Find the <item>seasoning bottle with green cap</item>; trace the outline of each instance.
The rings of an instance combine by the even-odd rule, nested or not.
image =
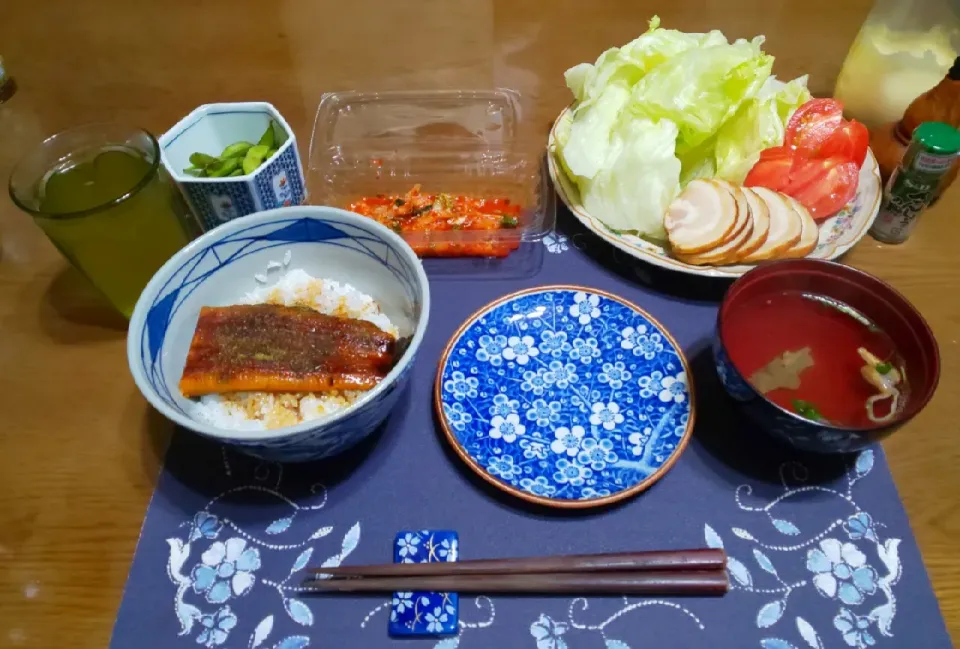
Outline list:
[[[960,132],[948,124],[940,122],[924,122],[913,131],[911,141],[901,161],[888,180],[879,212],[870,232],[875,239],[887,243],[902,243],[909,237],[916,225],[919,215],[936,196],[943,178],[951,171],[960,149]]]

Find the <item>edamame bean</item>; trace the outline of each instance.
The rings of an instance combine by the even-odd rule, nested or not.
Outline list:
[[[250,142],[241,141],[228,145],[223,151],[220,156],[221,159],[228,158],[243,158],[249,149],[253,146]]]
[[[202,153],[197,152],[192,154],[189,158],[190,163],[196,167],[200,167],[204,168],[218,162],[218,158]]]
[[[244,172],[248,174],[251,173],[261,165],[269,153],[270,148],[265,145],[258,144],[250,148],[243,160],[243,166]]]
[[[238,169],[241,165],[241,160],[235,157],[220,161],[216,166],[208,167],[207,172],[210,177],[224,177],[230,175],[233,171]]]
[[[255,146],[247,141],[239,141],[231,144],[224,148],[220,155],[215,157],[201,152],[196,152],[190,155],[189,159],[191,166],[183,170],[184,174],[196,177],[235,177],[252,173],[277,152],[279,146],[273,121],[271,121]]]
[[[266,130],[258,141],[258,145],[266,146],[268,150],[273,148],[275,144],[275,135],[272,120],[268,125]]]

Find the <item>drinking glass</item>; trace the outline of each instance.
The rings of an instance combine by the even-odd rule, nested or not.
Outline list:
[[[162,264],[199,233],[199,228],[160,162],[158,141],[147,131],[115,124],[94,124],[65,131],[50,137],[20,160],[10,177],[9,192],[16,205],[29,214],[63,255],[92,282],[120,313],[129,319],[141,291]]]

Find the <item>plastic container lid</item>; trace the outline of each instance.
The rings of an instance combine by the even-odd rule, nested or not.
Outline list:
[[[311,161],[314,144],[321,146],[364,143],[370,146],[381,146],[388,142],[444,141],[485,147],[502,145],[514,138],[520,118],[519,96],[515,91],[501,90],[487,91],[456,90],[442,91],[337,92],[326,94],[322,97],[316,114],[311,142]]]
[[[345,208],[362,197],[403,195],[418,184],[424,193],[463,195],[480,198],[505,198],[523,207],[517,228],[484,231],[458,230],[405,233],[404,238],[425,257],[435,250],[480,243],[507,244],[514,248],[522,242],[539,240],[553,229],[556,210],[553,191],[545,167],[544,146],[522,146],[518,137],[521,115],[518,93],[502,89],[486,91],[460,90],[416,92],[412,91],[327,93],[321,98],[315,118],[307,168],[307,181],[311,203]]]

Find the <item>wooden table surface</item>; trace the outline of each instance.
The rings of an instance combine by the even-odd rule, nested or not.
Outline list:
[[[565,69],[642,33],[653,10],[659,10],[666,26],[695,32],[719,28],[730,38],[765,34],[781,79],[809,72],[814,94],[829,94],[845,54],[870,6],[868,0],[744,0],[661,3],[639,0],[407,0],[280,0],[254,3],[219,0],[128,1],[10,0],[0,8],[0,51],[19,83],[19,93],[0,109],[0,176],[5,184],[15,158],[44,137],[66,127],[96,120],[126,121],[161,133],[198,104],[215,101],[263,100],[272,102],[289,119],[305,152],[318,99],[323,91],[351,89],[511,87],[521,92],[528,126],[540,133],[570,98],[561,78]],[[0,431],[0,647],[105,647],[171,426],[148,408],[127,372],[124,323],[109,314],[32,223],[7,200],[0,200],[0,390],[4,417]],[[952,636],[960,640],[960,503],[960,431],[954,395],[960,394],[960,257],[958,251],[960,187],[930,211],[907,244],[889,248],[866,238],[846,261],[881,276],[905,293],[927,317],[941,344],[943,373],[938,394],[925,411],[884,445]]]

